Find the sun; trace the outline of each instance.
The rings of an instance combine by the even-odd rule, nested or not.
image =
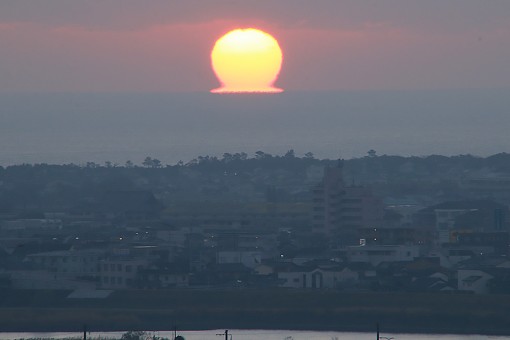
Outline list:
[[[245,29],[236,29],[229,32],[217,40],[211,53],[211,59],[212,67],[216,75],[222,86],[218,88],[211,90],[212,93],[276,93],[283,92],[283,89],[277,88],[273,86],[280,72],[283,58],[282,51],[276,39],[269,34],[260,30],[252,28]]]

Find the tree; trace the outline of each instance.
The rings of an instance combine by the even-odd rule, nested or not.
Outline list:
[[[122,335],[121,340],[146,340],[150,337],[149,336],[146,332],[142,331],[128,331]]]
[[[307,152],[306,154],[305,152],[304,158],[309,159],[314,159],[314,154],[311,152]]]
[[[267,155],[262,151],[258,151],[256,152],[255,153],[255,158],[259,160],[267,157]]]
[[[128,168],[133,168],[134,166],[133,162],[131,160],[127,160],[125,164],[125,167]]]
[[[284,156],[286,158],[293,158],[295,157],[295,153],[293,149],[291,149],[287,151]]]
[[[142,164],[143,166],[147,167],[151,167],[153,163],[152,162],[152,158],[148,156],[149,157],[146,157]]]
[[[154,158],[153,160],[152,158],[152,162],[151,167],[154,168],[160,168],[162,165],[161,161],[158,159]]]
[[[228,153],[224,153],[222,159],[222,161],[226,163],[231,162],[233,158],[232,154]]]
[[[97,168],[98,166],[99,165],[94,162],[87,162],[86,165],[87,168]]]
[[[191,160],[184,165],[188,166],[194,166],[198,164],[198,160],[196,158]]]
[[[377,156],[376,153],[376,151],[372,149],[367,152],[368,156],[368,157],[373,158]]]
[[[142,164],[144,165],[142,166],[153,168],[158,168],[162,167],[162,165],[161,161],[155,158],[147,157],[146,157]]]

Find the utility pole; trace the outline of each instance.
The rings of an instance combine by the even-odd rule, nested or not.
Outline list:
[[[229,336],[228,332],[230,331],[226,330],[225,331],[225,332],[221,334],[215,334],[218,336],[223,336],[223,335],[225,336],[225,340],[228,340],[228,334]]]
[[[380,334],[379,323],[376,324],[377,332],[377,336],[376,340],[380,340]]]
[[[83,327],[83,340],[87,340],[87,326],[86,323]]]

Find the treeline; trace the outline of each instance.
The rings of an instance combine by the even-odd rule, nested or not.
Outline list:
[[[222,157],[211,156],[207,155],[194,158],[186,162],[180,161],[175,164],[165,164],[157,158],[148,156],[138,164],[128,160],[123,164],[107,161],[103,163],[87,162],[80,164],[71,163],[59,165],[42,163],[36,164],[26,164],[0,166],[0,180],[6,176],[12,176],[14,170],[17,176],[22,176],[30,173],[29,169],[51,171],[57,173],[68,172],[78,169],[116,169],[120,168],[131,169],[172,169],[184,167],[196,169],[250,169],[262,167],[294,168],[301,169],[310,165],[329,165],[333,166],[338,163],[338,159],[316,159],[311,151],[306,153],[301,157],[297,156],[292,149],[281,155],[275,155],[261,151],[257,151],[251,156],[246,153],[224,153]],[[347,173],[368,173],[374,178],[387,176],[397,173],[409,173],[410,176],[437,175],[454,172],[460,169],[468,171],[475,171],[488,170],[500,173],[510,173],[510,153],[500,153],[486,157],[482,157],[471,155],[444,156],[440,155],[418,156],[377,155],[374,150],[370,150],[365,157],[343,160],[344,165]]]
[[[88,197],[93,197],[104,191],[150,191],[165,204],[186,201],[245,202],[309,202],[311,189],[321,178],[324,166],[338,166],[339,160],[317,159],[310,153],[298,158],[292,149],[283,155],[273,155],[260,151],[251,156],[244,153],[225,153],[222,157],[202,156],[187,162],[179,162],[173,165],[164,165],[155,157],[147,157],[139,166],[130,161],[122,165],[107,162],[103,164],[92,163],[55,165],[49,164],[28,164],[0,167],[0,211],[18,210],[65,209],[77,204]],[[468,195],[461,184],[464,179],[475,178],[510,177],[510,154],[502,153],[487,157],[479,157],[470,155],[411,157],[383,155],[379,156],[372,150],[365,157],[349,159],[342,162],[346,183],[356,185],[370,185],[381,197],[424,197],[432,201],[443,201],[449,199],[461,199]]]

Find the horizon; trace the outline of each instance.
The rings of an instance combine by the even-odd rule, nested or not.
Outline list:
[[[287,92],[273,95],[216,95],[208,93],[101,93],[1,94],[0,122],[0,164],[39,163],[81,163],[89,161],[102,163],[108,160],[117,163],[128,161],[140,162],[147,156],[155,157],[170,165],[202,155],[220,156],[225,152],[245,152],[251,154],[259,150],[279,155],[292,148],[298,153],[312,152],[319,158],[346,158],[364,156],[369,149],[375,149],[379,154],[420,155],[439,154],[443,155],[470,154],[484,156],[510,150],[505,126],[510,126],[510,117],[507,112],[510,100],[505,89],[441,91],[367,91]]]
[[[137,160],[149,154],[171,164],[201,154],[218,155],[224,151],[252,153],[261,149],[271,153],[282,153],[289,149],[313,153],[322,158],[362,156],[369,148],[388,154],[412,155],[469,153],[482,156],[510,149],[504,126],[510,126],[508,93],[510,89],[508,59],[510,51],[510,1],[452,0],[443,1],[393,0],[363,2],[355,0],[306,2],[257,0],[204,2],[191,0],[185,2],[114,0],[104,2],[48,0],[38,2],[6,0],[0,3],[0,45],[4,46],[0,61],[0,164],[31,162],[69,163]],[[213,71],[212,53],[216,42],[229,31],[245,27],[259,29],[274,37],[284,57],[274,87],[284,89],[282,94],[239,94],[217,95],[208,92],[222,84]]]

